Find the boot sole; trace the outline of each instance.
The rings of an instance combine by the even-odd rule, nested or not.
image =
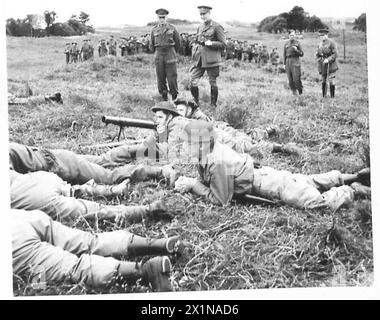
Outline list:
[[[165,256],[165,257],[162,258],[162,273],[165,274],[170,274],[171,270],[171,263],[169,258]]]
[[[167,252],[171,254],[176,252],[178,250],[175,250],[177,244],[177,247],[180,247],[181,245],[181,239],[180,241],[179,237],[175,237],[168,239],[168,240],[166,244],[166,248]]]

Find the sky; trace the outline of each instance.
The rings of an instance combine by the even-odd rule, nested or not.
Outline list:
[[[258,22],[268,16],[290,11],[296,5],[301,6],[311,15],[316,15],[320,17],[358,17],[361,13],[366,12],[366,1],[320,0],[301,0],[261,1],[237,0],[233,1],[197,0],[176,1],[172,0],[160,0],[156,1],[150,0],[112,0],[97,2],[90,0],[66,0],[62,1],[36,0],[31,1],[23,0],[3,0],[5,7],[5,18],[23,18],[28,14],[41,14],[46,10],[54,11],[58,14],[57,22],[64,22],[73,14],[79,14],[82,10],[90,15],[90,22],[94,27],[101,26],[117,26],[127,24],[141,26],[156,19],[155,10],[162,7],[169,10],[169,17],[194,21],[199,21],[197,6],[201,4],[213,6],[212,18],[218,21],[225,21],[236,20],[244,22]]]

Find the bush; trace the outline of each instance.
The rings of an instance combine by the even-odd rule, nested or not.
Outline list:
[[[56,23],[49,27],[49,34],[55,36],[72,36],[77,35],[76,31],[67,23]]]

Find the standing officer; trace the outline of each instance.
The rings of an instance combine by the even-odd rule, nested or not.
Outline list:
[[[66,64],[69,64],[70,62],[70,53],[71,45],[70,43],[66,43],[65,51],[64,51],[66,58]]]
[[[214,21],[210,17],[210,11],[212,8],[208,6],[198,6],[200,16],[203,21],[203,23],[198,27],[195,42],[196,43],[193,56],[196,63],[190,68],[191,76],[191,84],[190,88],[192,96],[198,105],[199,102],[199,91],[198,84],[199,80],[203,75],[206,70],[207,72],[211,89],[211,105],[215,107],[218,97],[218,89],[216,79],[219,75],[219,68],[222,62],[221,53],[226,48],[226,40],[224,30],[222,26]]]
[[[290,88],[295,96],[298,89],[299,94],[302,94],[302,90],[303,88],[301,80],[301,66],[299,57],[302,57],[304,54],[299,41],[295,38],[296,35],[294,30],[289,30],[289,40],[285,43],[284,48],[283,58],[286,71],[289,83]]]
[[[99,42],[98,49],[99,57],[102,57],[108,55],[108,51],[105,40],[103,39],[101,39],[100,44]]]
[[[151,32],[151,48],[153,53],[155,50],[155,63],[156,69],[158,90],[164,101],[168,101],[168,91],[166,81],[168,82],[169,90],[173,100],[177,99],[178,91],[177,77],[176,52],[179,51],[181,43],[180,36],[175,26],[166,22],[166,16],[168,15],[169,11],[165,9],[158,9],[156,12],[158,19],[158,24],[154,26]]]
[[[107,41],[107,45],[109,50],[109,54],[112,55],[116,56],[116,52],[117,44],[116,40],[115,40],[113,35],[110,35],[110,39]]]
[[[329,80],[330,94],[331,98],[334,98],[335,94],[335,74],[338,69],[338,66],[336,61],[337,57],[337,50],[335,42],[328,38],[328,29],[319,29],[319,36],[321,40],[319,44],[318,49],[316,55],[318,62],[318,70],[322,77],[322,93],[324,98],[326,95],[326,81]]]

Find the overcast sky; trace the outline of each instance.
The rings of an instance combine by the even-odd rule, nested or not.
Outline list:
[[[167,8],[170,12],[169,17],[195,21],[199,21],[197,6],[201,4],[206,4],[213,7],[212,16],[216,21],[238,20],[244,22],[257,22],[268,16],[290,11],[295,5],[302,6],[309,14],[321,17],[358,17],[361,13],[366,12],[366,0],[347,1],[339,0],[297,0],[266,1],[258,0],[254,1],[244,0],[226,1],[206,0],[188,0],[184,1],[168,0],[160,0],[156,1],[150,0],[110,0],[97,2],[93,0],[63,0],[59,1],[45,0],[5,0],[5,17],[23,18],[28,14],[41,14],[46,10],[53,10],[58,14],[57,22],[65,21],[73,14],[77,14],[82,10],[90,15],[90,23],[95,26],[132,24],[137,25],[144,25],[148,22],[156,20],[155,10],[160,7]]]

